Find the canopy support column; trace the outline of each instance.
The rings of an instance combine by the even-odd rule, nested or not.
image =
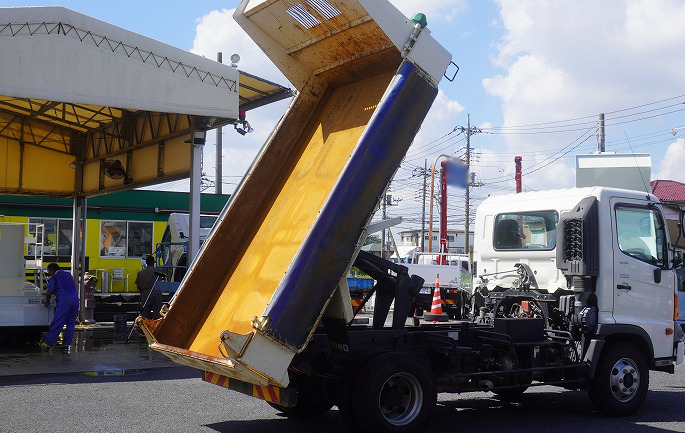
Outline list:
[[[200,247],[200,237],[201,190],[202,154],[205,141],[206,131],[194,130],[191,140],[191,163],[190,180],[189,217],[189,239],[187,265],[191,265],[196,257]]]
[[[84,313],[85,305],[85,284],[83,276],[86,268],[85,257],[86,219],[87,221],[86,208],[87,199],[78,194],[74,199],[72,219],[72,241],[71,272],[73,277],[79,291],[79,312],[78,319],[80,323],[85,321]]]

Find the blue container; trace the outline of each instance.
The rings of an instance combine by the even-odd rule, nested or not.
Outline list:
[[[366,278],[356,278],[348,277],[347,282],[348,280],[348,285],[350,290],[370,290],[373,286],[374,280]]]

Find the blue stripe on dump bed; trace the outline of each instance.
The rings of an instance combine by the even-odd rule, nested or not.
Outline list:
[[[437,90],[417,74],[417,68],[406,60],[400,67],[397,73],[359,142],[348,165],[343,172],[329,199],[277,290],[265,313],[270,319],[268,331],[280,339],[297,347],[304,345],[309,334],[322,310],[345,272],[363,228],[374,209],[380,196],[390,180],[415,137],[437,94]]]

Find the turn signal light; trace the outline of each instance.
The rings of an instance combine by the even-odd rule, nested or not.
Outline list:
[[[679,312],[678,299],[678,295],[675,291],[674,294],[674,305],[673,320],[676,321],[679,319]]]

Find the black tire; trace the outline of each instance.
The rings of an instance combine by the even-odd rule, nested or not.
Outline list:
[[[357,378],[359,371],[359,366],[350,366],[339,382],[338,381],[336,404],[340,416],[348,428],[353,432],[359,432],[361,429],[353,411],[353,386]]]
[[[599,361],[594,377],[591,382],[588,390],[590,399],[597,410],[608,416],[625,416],[633,414],[639,409],[646,397],[649,386],[649,367],[645,355],[635,345],[625,342],[621,342],[605,347]]]
[[[319,390],[311,379],[307,378],[297,377],[294,381],[297,391],[297,404],[293,407],[284,407],[274,403],[267,402],[270,406],[284,414],[285,416],[295,418],[314,418],[322,415],[327,412],[333,407],[333,403],[328,400]]]
[[[360,371],[352,387],[352,410],[361,430],[367,433],[412,433],[422,431],[431,421],[436,406],[437,396],[435,381],[431,371],[417,358],[409,354],[393,352],[383,354],[371,359]]]

